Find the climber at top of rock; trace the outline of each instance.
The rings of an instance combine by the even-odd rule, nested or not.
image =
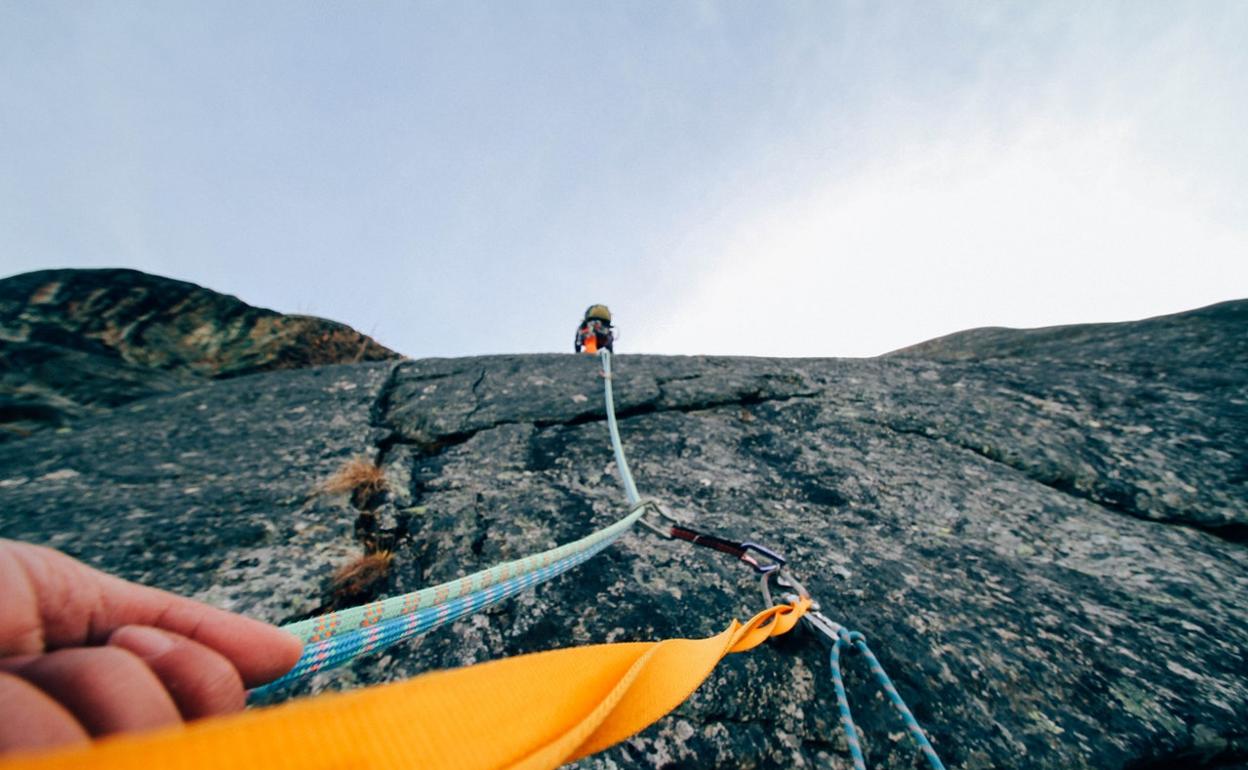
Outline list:
[[[577,330],[574,342],[575,352],[595,353],[599,350],[604,348],[613,352],[613,345],[614,339],[611,314],[606,305],[596,304],[587,308],[582,322]]]

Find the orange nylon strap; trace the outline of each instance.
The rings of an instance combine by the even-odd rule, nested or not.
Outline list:
[[[86,748],[0,759],[1,770],[42,770],[89,767],[104,770],[243,768],[258,770],[309,770],[442,768],[535,770],[555,767],[609,747],[641,730],[675,708],[696,689],[724,655],[753,648],[769,637],[788,632],[811,604],[808,599],[767,609],[744,624],[734,620],[727,630],[713,637],[575,647],[514,657],[341,694],[324,695],[142,735],[106,739]]]

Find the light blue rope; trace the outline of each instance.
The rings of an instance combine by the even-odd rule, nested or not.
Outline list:
[[[279,679],[250,691],[249,702],[262,702],[295,682],[318,672],[340,666],[364,654],[378,651],[482,609],[530,587],[549,580],[586,561],[618,540],[644,513],[623,449],[614,412],[610,351],[603,350],[600,355],[604,380],[604,399],[611,441],[622,483],[631,509],[629,515],[612,525],[575,542],[533,557],[528,557],[482,571],[471,576],[383,602],[374,621],[369,626],[364,606],[338,612],[338,617],[349,617],[355,625],[330,632],[328,636],[314,641],[309,639],[319,620],[332,616],[336,613],[283,627],[287,631],[298,631],[306,641],[301,656],[293,668]],[[431,598],[440,587],[448,588],[448,599],[439,603]],[[466,581],[474,581],[480,588],[469,593],[456,593]],[[563,556],[546,566],[537,566],[540,555]],[[498,579],[509,570],[526,570],[505,579]],[[409,602],[415,603],[408,612],[400,608]]]
[[[380,651],[409,638],[429,631],[466,615],[472,614],[528,588],[548,580],[586,561],[610,545],[614,541],[605,541],[591,550],[576,554],[556,563],[440,605],[382,621],[373,626],[356,630],[307,645],[295,667],[282,677],[251,692],[252,700],[261,700],[299,680],[316,673],[342,665],[364,654]]]
[[[613,394],[612,353],[604,348],[599,354],[602,366],[604,381],[604,399],[610,437],[621,480],[630,509],[640,505],[641,499],[625,455],[619,433],[615,412]]]
[[[901,715],[911,736],[917,744],[933,770],[945,770],[944,766],[922,729],[877,659],[870,650],[862,633],[855,631],[851,632],[842,628],[838,631],[836,643],[831,646],[830,659],[838,707],[855,770],[866,770],[866,765],[844,686],[840,665],[840,653],[842,646],[847,650],[856,649],[864,655],[871,671],[895,708]]]

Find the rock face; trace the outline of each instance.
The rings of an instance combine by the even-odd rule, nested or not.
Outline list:
[[[863,632],[949,767],[1121,768],[1244,767],[1248,754],[1248,362],[1242,345],[1247,301],[1141,323],[1062,331],[1026,353],[1037,332],[978,332],[879,359],[843,360],[618,356],[614,381],[623,436],[640,489],[699,530],[762,543],[783,553],[831,618]],[[125,405],[67,435],[45,434],[0,446],[0,535],[54,545],[99,567],[277,623],[303,616],[326,602],[331,572],[360,555],[358,513],[346,497],[317,493],[344,460],[363,454],[385,469],[389,489],[377,514],[385,527],[403,519],[411,535],[396,542],[384,593],[404,592],[574,539],[625,513],[607,438],[595,358],[567,355],[404,361],[271,372],[213,382]],[[761,608],[758,581],[739,561],[638,530],[579,569],[487,611],[310,681],[295,694],[354,686],[535,650],[586,643],[708,635]],[[627,742],[580,762],[584,768],[849,768],[825,649],[811,633],[796,632],[754,651],[731,657],[674,713]],[[859,657],[850,656],[845,679],[871,768],[923,766]],[[1204,341],[1141,357],[1134,343],[1181,334]]]
[[[893,352],[887,356],[944,361],[1029,360],[1063,361],[1107,369],[1128,369],[1139,374],[1166,377],[1180,373],[1186,378],[1214,379],[1223,365],[1248,360],[1248,302],[1229,301],[1186,312],[1127,323],[1086,324],[1023,330],[1004,328],[980,328],[948,335]]]
[[[0,441],[47,427],[62,427],[87,414],[96,414],[143,397],[180,390],[202,378],[224,378],[265,371],[398,358],[396,354],[343,324],[312,317],[282,315],[194,285],[128,269],[36,271],[0,280]]]

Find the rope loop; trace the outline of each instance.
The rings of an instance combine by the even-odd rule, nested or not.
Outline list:
[[[944,766],[917,720],[909,709],[879,662],[870,649],[862,633],[841,628],[837,634],[837,638],[830,651],[830,661],[838,707],[855,770],[866,770],[865,761],[845,689],[840,664],[840,657],[842,648],[849,652],[857,651],[866,659],[870,670],[896,710],[901,716],[912,738],[933,770],[945,770]]]
[[[840,663],[842,651],[850,654],[859,653],[866,659],[870,670],[896,710],[902,717],[911,736],[933,770],[944,770],[944,766],[921,727],[868,645],[864,633],[844,627],[821,612],[818,603],[813,601],[802,619],[830,648],[830,663],[839,714],[844,728],[851,757],[855,770],[866,770],[866,764],[844,685]],[[778,587],[791,591],[783,595],[783,601],[792,602],[801,598],[809,600],[810,593],[787,569],[782,568],[775,574],[764,574],[761,579],[761,588],[766,604],[770,606],[776,604],[771,592],[770,583],[774,581]]]

